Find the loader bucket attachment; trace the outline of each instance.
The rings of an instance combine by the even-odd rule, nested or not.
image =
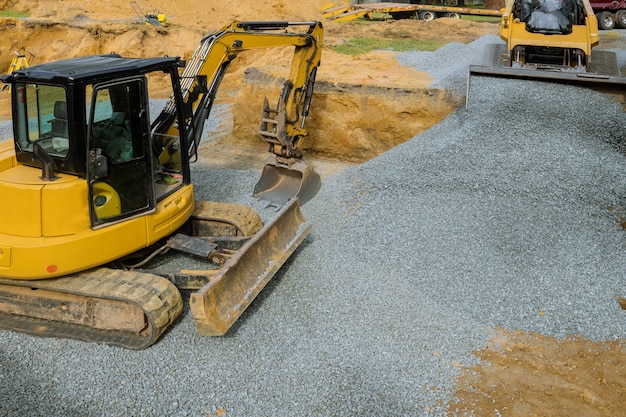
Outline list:
[[[281,164],[274,156],[270,156],[265,165],[260,178],[254,188],[253,196],[261,200],[268,201],[270,205],[281,207],[289,200],[293,198],[298,198],[302,205],[310,200],[317,194],[321,187],[321,181],[320,177],[311,167],[300,161],[290,164]]]
[[[471,80],[473,76],[497,77],[502,78],[512,78],[560,83],[583,86],[615,97],[615,100],[626,106],[626,77],[617,75],[611,75],[593,72],[582,73],[578,72],[548,71],[537,69],[518,68],[499,66],[480,66],[470,65],[468,77],[466,99],[466,106],[468,105],[471,85]]]
[[[239,317],[310,232],[311,226],[301,213],[298,199],[293,199],[278,212],[276,217],[252,237],[234,256],[230,258],[213,278],[197,292],[192,294],[190,300],[190,308],[198,333],[204,336],[220,336],[227,332],[232,325]]]

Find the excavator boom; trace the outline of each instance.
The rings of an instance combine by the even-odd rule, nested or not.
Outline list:
[[[303,205],[316,194],[321,186],[320,177],[302,161],[301,141],[309,134],[304,127],[310,108],[317,69],[321,61],[323,30],[321,22],[289,22],[285,21],[267,22],[240,22],[236,21],[204,37],[196,48],[181,77],[181,86],[185,103],[192,111],[186,121],[190,156],[196,156],[204,124],[210,113],[220,84],[231,62],[241,53],[248,50],[286,46],[294,46],[294,51],[290,72],[274,108],[265,100],[258,132],[261,138],[267,142],[270,155],[254,191],[255,196],[280,207],[290,198],[297,197]],[[172,99],[155,124],[155,131],[171,135],[177,126],[176,103]],[[306,28],[298,33],[291,30]],[[159,160],[166,162],[162,155]]]

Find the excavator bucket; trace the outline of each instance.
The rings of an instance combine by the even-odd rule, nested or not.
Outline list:
[[[224,334],[240,316],[310,232],[311,226],[301,213],[299,199],[291,199],[278,213],[276,217],[252,237],[233,257],[229,258],[216,275],[197,292],[192,294],[190,300],[190,308],[198,333],[205,336],[219,336]]]
[[[253,196],[261,200],[268,201],[271,206],[282,207],[290,198],[298,198],[301,204],[305,204],[316,195],[321,187],[321,180],[319,176],[313,169],[298,158],[277,158],[275,154],[269,156],[260,178],[254,187]],[[258,132],[267,142],[281,148],[289,148],[290,140],[287,135],[285,102],[281,97],[276,108],[271,108],[266,97],[265,99],[260,124]]]
[[[270,205],[274,205],[280,207],[286,203],[289,199],[298,198],[303,205],[310,200],[317,194],[321,187],[321,180],[319,175],[309,166],[302,162],[296,162],[289,165],[280,163],[274,156],[269,156],[260,178],[254,188],[253,196],[264,201],[268,201]]]

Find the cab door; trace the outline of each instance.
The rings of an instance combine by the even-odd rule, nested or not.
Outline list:
[[[147,112],[148,100],[145,77],[136,77],[113,83],[94,85],[91,92],[91,105],[88,111],[88,174],[90,198],[90,210],[92,227],[97,227],[155,210],[155,202],[152,177],[153,173],[149,139],[149,120]]]

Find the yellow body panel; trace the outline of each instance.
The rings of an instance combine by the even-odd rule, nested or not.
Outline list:
[[[15,158],[14,145],[13,141],[9,140],[0,142],[0,172],[10,168],[16,165],[17,163]]]
[[[590,5],[587,0],[583,0],[584,7],[586,16],[584,25],[573,25],[571,34],[545,34],[529,32],[526,28],[526,23],[514,18],[513,9],[515,2],[510,1],[505,11],[502,15],[500,34],[501,39],[507,42],[508,50],[511,51],[518,45],[525,45],[579,49],[585,52],[586,56],[590,56],[592,48],[599,43],[599,36],[597,19]]]
[[[153,242],[172,233],[186,222],[190,218],[194,211],[195,203],[193,189],[193,185],[188,185],[158,204],[156,212],[146,218],[149,240]]]
[[[3,197],[0,201],[0,233],[13,236],[38,238],[46,236],[50,237],[73,234],[82,229],[89,227],[89,217],[83,218],[78,213],[88,212],[87,199],[87,187],[85,181],[80,181],[74,176],[59,174],[59,178],[53,182],[40,180],[41,170],[21,165],[0,172],[0,193]]]
[[[509,26],[509,28],[503,28],[502,31],[506,31],[506,35],[501,37],[505,40],[508,40],[508,46],[510,50],[519,45],[526,45],[552,47],[557,47],[583,50],[588,57],[591,53],[592,47],[598,43],[597,31],[595,38],[586,26],[577,25],[572,27],[572,33],[565,35],[557,35],[553,34],[549,35],[538,33],[533,33],[526,30],[526,23],[520,22],[516,22]]]
[[[188,219],[194,208],[193,189],[192,185],[184,186],[159,203],[155,211],[92,230],[90,224],[87,181],[68,175],[59,174],[60,179],[50,182],[40,180],[41,169],[19,165],[0,172],[0,272],[1,278],[36,279],[57,277],[102,265],[143,248],[172,233]]]

